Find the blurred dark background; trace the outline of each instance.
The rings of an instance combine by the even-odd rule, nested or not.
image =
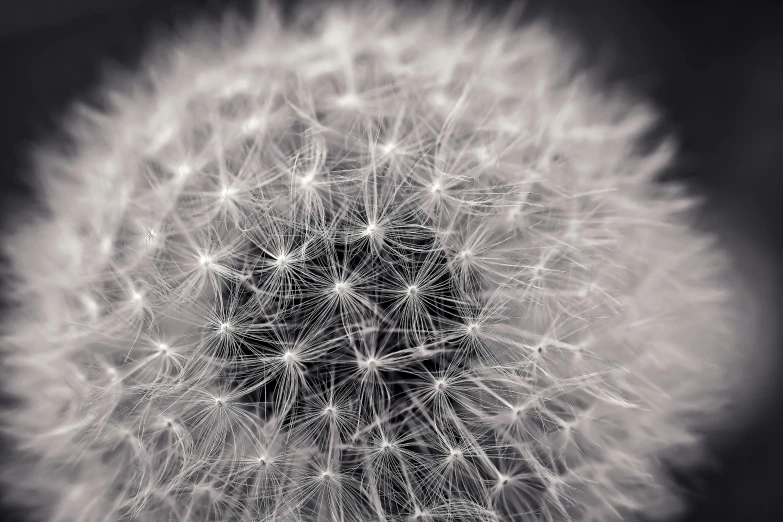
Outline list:
[[[777,268],[781,259],[781,238],[776,229],[781,220],[783,155],[783,9],[761,1],[609,0],[530,0],[528,14],[546,16],[557,25],[571,30],[591,58],[606,66],[608,81],[624,83],[655,102],[666,117],[667,131],[675,134],[682,145],[681,163],[672,176],[687,180],[709,196],[709,211],[720,218],[732,235],[756,246],[743,257],[743,270],[759,279],[753,283],[770,297],[780,296]],[[195,18],[215,18],[228,7],[251,12],[252,0],[0,0],[0,202],[6,222],[13,220],[13,209],[30,196],[22,181],[27,177],[24,150],[56,130],[58,119],[73,100],[89,98],[108,62],[132,68],[149,40]],[[765,399],[738,435],[713,440],[712,449],[718,456],[718,465],[679,476],[693,507],[685,522],[770,521],[783,518],[783,438],[782,379],[767,378]],[[0,519],[25,521],[23,513],[0,509]],[[764,328],[779,329],[778,322],[768,318]],[[773,261],[762,265],[760,251]]]

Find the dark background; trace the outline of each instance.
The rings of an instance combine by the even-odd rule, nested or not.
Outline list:
[[[672,175],[687,180],[709,195],[709,212],[719,216],[734,237],[749,241],[757,248],[744,257],[742,269],[758,278],[757,285],[770,296],[779,296],[779,279],[760,264],[759,248],[772,260],[766,266],[777,267],[783,259],[777,225],[781,220],[783,151],[783,9],[756,1],[614,0],[530,0],[529,15],[542,14],[560,26],[570,29],[594,61],[609,65],[607,81],[624,83],[656,102],[668,122],[667,130],[677,136],[682,146],[681,164]],[[250,11],[253,2],[241,0],[0,0],[0,201],[4,225],[13,225],[14,209],[30,195],[23,182],[27,175],[24,150],[56,129],[58,119],[72,100],[89,98],[108,62],[133,67],[149,40],[196,17],[216,17],[228,6]],[[718,457],[718,466],[680,476],[693,508],[686,522],[769,521],[783,518],[783,446],[782,379],[769,379],[765,400],[738,435],[713,440],[712,446]],[[24,521],[23,514],[0,508],[0,519]],[[777,321],[768,320],[765,328],[778,329]]]

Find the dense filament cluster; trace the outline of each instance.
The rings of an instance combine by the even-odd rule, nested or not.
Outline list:
[[[229,30],[212,34],[200,29],[168,53],[136,87],[111,92],[108,109],[86,111],[74,125],[76,155],[42,154],[39,163],[61,175],[46,180],[51,215],[9,242],[25,315],[5,341],[27,349],[8,353],[27,404],[13,416],[11,433],[35,462],[17,487],[35,492],[50,520],[97,521],[512,521],[621,520],[633,512],[673,508],[659,458],[694,443],[689,422],[721,401],[709,391],[721,359],[722,259],[708,238],[687,227],[692,202],[677,185],[655,186],[654,177],[671,159],[668,143],[647,152],[637,146],[654,119],[650,109],[598,93],[586,75],[573,71],[566,47],[539,24],[515,28],[511,21],[434,7],[415,15],[382,2],[372,7],[328,8],[315,29],[304,15],[289,28],[271,16],[268,7],[238,43],[227,45]]]

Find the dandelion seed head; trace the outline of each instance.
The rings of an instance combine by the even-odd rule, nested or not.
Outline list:
[[[285,253],[283,253],[274,258],[274,265],[277,267],[281,268],[286,266],[291,262],[291,258],[289,254]]]
[[[381,153],[384,155],[388,155],[392,154],[396,151],[397,147],[397,145],[393,142],[387,142],[389,143],[385,143],[380,146]]]
[[[158,233],[157,232],[154,228],[150,228],[145,230],[145,238],[147,242],[152,244],[156,242]]]
[[[227,200],[232,196],[236,194],[238,190],[234,187],[224,186],[221,190],[220,194],[222,199]]]
[[[186,163],[182,163],[176,167],[176,173],[179,178],[185,178],[189,176],[193,171],[190,165]]]
[[[252,132],[257,130],[261,127],[262,121],[259,117],[253,116],[245,121],[242,125],[242,129],[244,133]]]
[[[299,177],[299,183],[301,187],[306,189],[307,188],[311,187],[315,179],[315,173],[310,173]]]
[[[158,52],[136,80],[107,92],[107,108],[74,123],[74,153],[42,155],[40,177],[51,211],[4,245],[17,280],[20,304],[3,339],[14,365],[7,388],[38,398],[11,412],[8,431],[36,461],[5,481],[21,492],[42,492],[62,519],[134,521],[325,520],[620,521],[675,504],[676,495],[660,463],[694,444],[695,421],[721,410],[732,336],[722,329],[729,311],[722,253],[691,225],[692,200],[674,185],[657,185],[656,176],[672,159],[672,148],[639,147],[656,117],[652,108],[597,91],[566,42],[537,22],[518,27],[495,16],[470,17],[460,9],[431,6],[417,12],[385,1],[324,9],[283,22],[275,12],[247,24],[242,39],[225,27],[206,34],[202,25],[167,54]]]

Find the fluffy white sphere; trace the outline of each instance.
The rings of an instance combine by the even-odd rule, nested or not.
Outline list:
[[[12,265],[16,311],[7,319],[3,341],[12,377],[2,386],[23,402],[8,414],[6,430],[20,446],[10,489],[49,520],[72,521],[452,520],[456,521],[627,520],[634,512],[663,517],[679,508],[665,471],[666,460],[697,451],[696,427],[724,406],[733,343],[725,258],[711,238],[691,226],[695,202],[678,186],[654,181],[674,156],[670,142],[648,151],[640,143],[656,120],[654,110],[616,93],[606,93],[574,65],[574,50],[537,22],[518,27],[513,16],[497,18],[449,5],[417,10],[380,1],[369,6],[331,7],[284,25],[269,5],[253,23],[199,29],[150,53],[146,69],[107,87],[103,108],[83,108],[68,124],[77,146],[69,153],[44,148],[37,157],[46,212],[2,243]]]

